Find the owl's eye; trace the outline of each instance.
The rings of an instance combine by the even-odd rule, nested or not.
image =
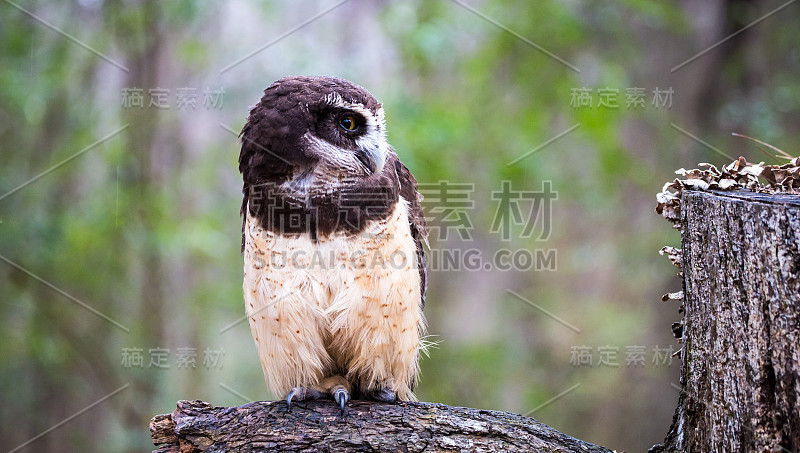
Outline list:
[[[339,119],[339,126],[343,128],[346,132],[355,132],[359,127],[356,117],[353,115],[345,115]]]

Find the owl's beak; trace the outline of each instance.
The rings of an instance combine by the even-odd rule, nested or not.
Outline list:
[[[380,147],[372,147],[365,149],[361,148],[356,153],[359,160],[374,174],[380,174],[383,170],[386,158],[386,155]]]

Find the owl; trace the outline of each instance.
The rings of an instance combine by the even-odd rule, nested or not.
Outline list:
[[[243,177],[242,248],[244,267],[243,289],[247,315],[269,391],[285,398],[289,410],[293,401],[331,397],[343,411],[351,397],[383,401],[416,400],[413,391],[419,376],[419,357],[424,352],[426,324],[423,312],[427,282],[426,260],[427,230],[416,180],[387,141],[383,106],[365,89],[342,78],[295,76],[279,79],[267,88],[259,103],[252,108],[240,135],[242,143],[238,166]]]

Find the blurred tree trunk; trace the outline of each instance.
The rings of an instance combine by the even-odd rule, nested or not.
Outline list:
[[[156,144],[163,120],[160,109],[150,106],[148,89],[164,86],[163,57],[167,41],[163,37],[164,20],[160,5],[155,0],[145,0],[135,6],[139,13],[131,16],[123,1],[110,2],[105,6],[114,23],[117,40],[127,58],[126,65],[130,70],[126,75],[123,87],[143,89],[144,108],[125,108],[121,110],[122,123],[131,125],[125,134],[127,157],[119,168],[120,185],[129,196],[120,204],[119,224],[122,229],[134,233],[124,245],[127,258],[129,279],[137,285],[135,301],[138,305],[137,323],[130,339],[132,345],[145,344],[145,350],[149,347],[163,347],[165,336],[165,274],[162,253],[156,239],[162,219],[163,196],[159,189],[163,187],[158,178],[158,169],[153,162],[153,156],[160,152]],[[158,397],[158,382],[149,377],[137,379],[132,383],[137,402],[128,406],[125,414],[128,426],[134,426],[149,415],[144,412]]]
[[[653,447],[650,452],[699,451],[749,452],[754,451],[800,451],[800,354],[800,197],[793,195],[770,195],[747,192],[706,192],[684,191],[682,202],[682,266],[684,277],[684,307],[681,392],[673,423],[664,444]]]

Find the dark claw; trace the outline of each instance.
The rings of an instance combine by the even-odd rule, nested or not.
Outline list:
[[[345,412],[345,407],[346,403],[349,399],[349,395],[346,389],[337,389],[334,393],[334,399],[339,403],[341,410],[341,415],[344,416]]]
[[[287,407],[287,412],[291,410],[291,402],[294,396],[298,393],[299,393],[299,389],[295,386],[289,393],[286,399]]]

